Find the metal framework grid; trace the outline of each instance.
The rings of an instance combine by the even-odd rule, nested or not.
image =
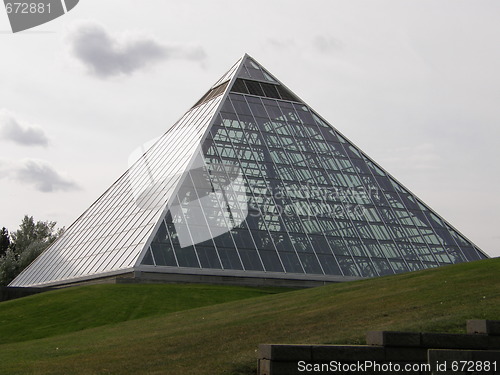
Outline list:
[[[54,285],[138,270],[151,272],[209,274],[237,276],[345,280],[398,273],[487,258],[483,252],[385,171],[249,56],[245,55],[171,128],[48,249],[12,282],[10,286],[37,286]]]

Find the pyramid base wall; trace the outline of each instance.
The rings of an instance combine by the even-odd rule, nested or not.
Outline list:
[[[34,290],[47,288],[56,289],[83,285],[106,284],[127,284],[150,283],[167,283],[188,284],[197,283],[201,284],[232,285],[255,287],[279,287],[302,288],[316,287],[332,283],[351,281],[361,279],[354,277],[290,274],[267,272],[227,270],[189,269],[147,266],[142,265],[134,269],[122,270],[99,275],[94,275],[48,283],[34,287]],[[29,289],[24,286],[17,289]]]
[[[130,278],[117,277],[115,282],[120,284],[131,283],[194,283],[207,284],[234,285],[254,287],[279,287],[302,288],[314,287],[321,286],[335,281],[298,280],[290,279],[264,278],[233,276],[205,275],[181,274],[154,273],[150,272],[135,272],[134,277]]]
[[[322,286],[327,284],[341,282],[351,280],[306,280],[294,278],[280,277],[259,277],[251,276],[217,275],[196,274],[182,273],[173,273],[151,272],[135,271],[113,276],[83,280],[56,285],[51,288],[62,288],[83,285],[106,284],[130,284],[153,283],[194,284],[231,285],[254,287],[277,287],[306,288]]]
[[[117,283],[149,283],[153,282],[164,283],[195,283],[237,285],[241,286],[260,287],[281,287],[302,288],[315,287],[338,282],[353,281],[361,278],[350,277],[294,274],[288,274],[267,272],[226,270],[205,270],[197,269],[165,268],[146,266],[139,266],[140,268],[135,270],[132,278],[117,278]]]
[[[133,272],[129,272],[114,276],[109,276],[97,278],[83,279],[84,280],[62,283],[52,287],[56,289],[59,288],[63,288],[75,286],[85,285],[108,284],[115,284],[120,283],[119,279],[131,279],[135,276]]]

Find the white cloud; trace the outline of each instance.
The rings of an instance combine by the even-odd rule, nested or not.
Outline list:
[[[312,41],[312,46],[317,50],[322,53],[326,54],[338,51],[343,48],[343,43],[339,39],[335,38],[330,35],[317,35]]]
[[[271,48],[271,50],[281,49],[280,50],[291,48],[296,48],[296,41],[292,39],[288,38],[289,39],[284,39],[276,38],[272,37],[267,39],[267,43]]]
[[[74,181],[64,174],[57,171],[49,162],[36,159],[25,159],[18,161],[13,161],[5,159],[0,159],[0,178],[8,178],[23,184],[32,186],[37,190],[41,192],[69,191],[79,189],[79,187]]]
[[[101,78],[123,75],[131,75],[136,71],[147,67],[162,60],[178,59],[198,61],[205,59],[206,55],[203,48],[178,45],[167,45],[158,41],[155,37],[139,33],[126,33],[118,35],[111,34],[100,24],[90,21],[78,23],[71,28],[66,38],[72,55],[88,68],[89,73]]]
[[[10,171],[10,163],[8,160],[4,159],[0,159],[0,179],[3,178],[7,177]]]
[[[36,125],[26,124],[19,121],[14,114],[4,109],[0,110],[0,136],[4,139],[11,141],[24,146],[40,146],[47,147],[49,142],[48,138],[42,128]]]

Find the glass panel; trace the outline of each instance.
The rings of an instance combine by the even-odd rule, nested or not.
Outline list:
[[[332,254],[332,252],[325,237],[321,236],[314,235],[310,235],[309,238],[311,242],[316,254]]]
[[[410,271],[417,271],[422,269],[425,267],[420,263],[415,261],[411,261],[407,263],[410,269]]]
[[[386,177],[379,176],[375,176],[378,183],[381,188],[385,191],[394,191],[394,187],[393,186],[390,182],[390,180]]]
[[[286,272],[295,273],[304,273],[304,271],[301,266],[300,262],[295,252],[288,252],[280,251],[279,254],[282,261],[284,265]]]
[[[364,241],[364,244],[366,249],[368,253],[371,257],[378,257],[383,258],[384,254],[381,247],[377,242],[373,241]]]
[[[466,239],[453,230],[450,230],[451,235],[452,235],[458,244],[459,246],[464,247],[462,246],[468,247],[472,246],[471,245]]]
[[[423,262],[424,269],[425,268],[432,268],[440,266],[437,264],[439,263],[433,262]]]
[[[466,260],[462,252],[458,247],[454,246],[450,246],[446,248],[446,250],[453,264],[454,263],[460,263],[466,261]]]
[[[352,158],[352,164],[353,164],[355,168],[357,173],[362,174],[370,175],[370,171],[368,167],[364,161],[359,159],[354,158],[353,160]]]
[[[444,247],[438,246],[431,246],[431,252],[432,250],[434,256],[440,264],[447,264],[451,263],[451,260],[446,251]]]
[[[353,259],[351,257],[341,256],[337,256],[340,266],[345,276],[360,276],[359,272],[355,264]]]
[[[403,261],[392,260],[390,261],[393,268],[396,273],[405,272],[409,271],[408,267],[406,265]]]
[[[461,249],[468,261],[472,261],[481,259],[475,249],[471,247],[467,247],[463,246]]]
[[[238,249],[238,251],[241,257],[243,264],[243,265],[246,270],[250,270],[263,271],[262,263],[256,250],[254,249]],[[231,250],[227,250],[225,251],[229,251]]]
[[[151,247],[156,265],[161,266],[177,266],[177,262],[176,262],[174,253],[171,245],[166,243],[158,243],[152,242]]]
[[[251,236],[247,229],[243,228],[238,228],[231,230],[231,234],[238,249],[239,248],[254,248],[253,241]]]
[[[155,265],[151,252],[151,248],[150,250],[149,248],[145,255],[141,264],[146,265]]]
[[[400,255],[395,244],[391,242],[381,242],[379,243],[383,251],[383,253],[386,257],[391,258],[400,258]]]
[[[423,245],[415,245],[414,243],[414,246],[415,250],[419,257],[423,262],[435,262],[435,257],[431,254],[429,246]]]
[[[238,270],[242,270],[243,268],[237,252],[234,248],[230,249],[228,248],[217,248],[224,269]]]
[[[377,276],[377,272],[376,272],[375,268],[369,259],[370,258],[362,257],[354,257],[355,261],[358,267],[360,272],[363,277],[373,277]]]
[[[323,274],[322,270],[316,257],[314,254],[303,253],[299,253],[299,257],[301,261],[303,267],[306,273],[315,274]]]
[[[219,259],[215,250],[213,247],[206,247],[196,246],[196,249],[201,265],[202,268],[221,269],[221,263],[220,265]]]
[[[251,116],[252,114],[248,105],[244,99],[242,100],[238,100],[238,98],[236,98],[234,94],[229,95],[232,99],[232,103],[237,114],[240,114],[247,115]]]
[[[176,256],[180,267],[182,267],[200,268],[200,266],[198,260],[196,256],[194,247],[192,246],[188,246],[190,247],[180,248],[176,248],[175,251]]]
[[[326,275],[337,275],[341,276],[342,274],[340,267],[339,267],[335,258],[332,254],[318,254],[318,257],[324,271]]]
[[[346,242],[350,249],[351,254],[356,258],[362,256],[362,257],[366,256],[365,250],[363,245],[361,241],[356,239],[346,239]]]
[[[284,272],[283,268],[276,252],[277,251],[265,250],[259,250],[260,255],[266,271],[271,272]]]
[[[391,267],[387,260],[383,259],[372,258],[372,261],[376,269],[378,274],[381,276],[387,275],[394,274],[394,272]]]
[[[397,245],[399,249],[405,260],[418,260],[419,258],[417,253],[415,249],[411,244],[405,243],[397,243]]]
[[[304,252],[313,253],[314,251],[306,235],[302,234],[290,234],[290,239],[293,245],[297,252]]]
[[[244,81],[244,80],[238,78],[234,83],[232,88],[231,91],[248,94],[249,93]]]
[[[234,244],[233,239],[229,233],[225,233],[221,235],[214,238],[214,241],[217,247],[233,247],[234,249]]]
[[[279,92],[278,94],[277,86],[275,85],[263,83],[261,83],[262,88],[266,97],[279,99],[281,98]]]
[[[328,245],[329,243],[330,247],[335,255],[350,255],[350,250],[346,243],[343,239],[339,238],[335,238],[327,237]]]

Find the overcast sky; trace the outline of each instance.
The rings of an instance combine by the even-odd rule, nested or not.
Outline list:
[[[12,35],[6,13],[0,10],[0,225],[15,231],[26,213],[38,220],[55,220],[59,226],[68,226],[126,170],[129,153],[142,143],[162,134],[246,51],[364,151],[491,256],[500,256],[500,47],[500,2],[496,0],[389,1],[275,0],[171,1],[83,0],[68,14],[30,31]]]

